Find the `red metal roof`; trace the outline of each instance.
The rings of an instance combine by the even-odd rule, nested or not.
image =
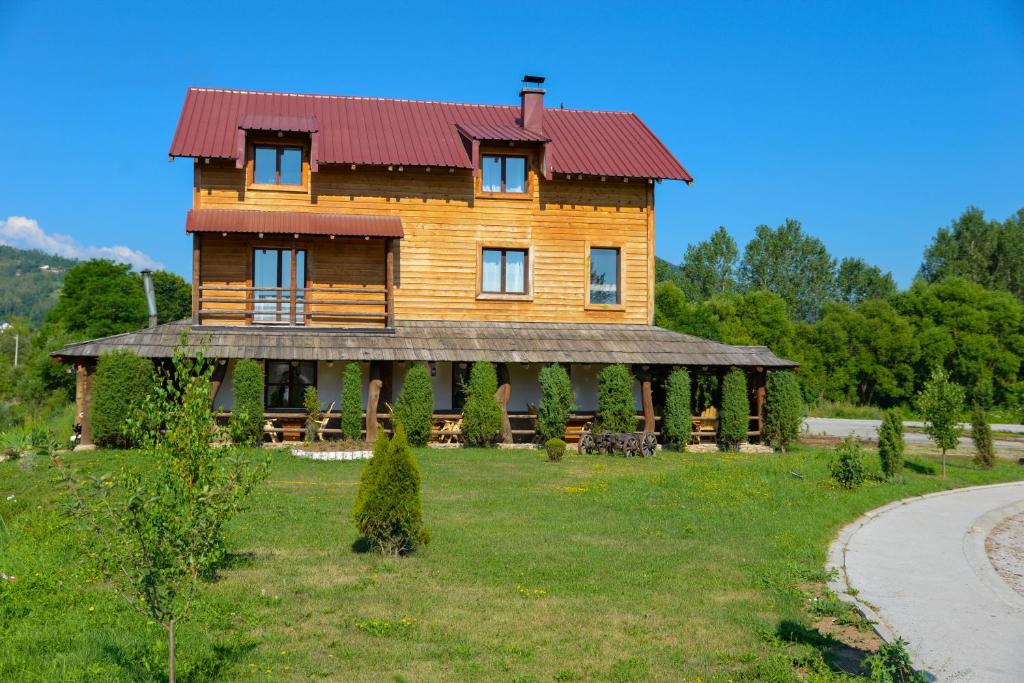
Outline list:
[[[319,131],[319,125],[315,116],[287,116],[259,113],[247,113],[241,117],[238,127],[245,130],[300,132],[310,133]]]
[[[170,151],[171,156],[239,159],[236,134],[244,116],[306,117],[315,119],[321,128],[312,163],[334,163],[472,168],[472,162],[456,126],[477,130],[489,125],[508,134],[512,128],[519,129],[519,106],[480,105],[419,101],[190,88],[188,92]],[[619,177],[677,179],[690,182],[693,178],[637,116],[632,113],[544,109],[543,134],[550,139],[545,156],[549,170],[557,174],[581,174]]]
[[[456,128],[470,140],[496,141],[550,142],[550,138],[544,134],[531,131],[515,125],[476,124],[470,123],[457,123]]]
[[[404,234],[400,218],[394,216],[372,215],[354,215],[323,213],[229,209],[190,209],[187,214],[186,233],[203,232],[252,233],[387,237],[402,238]]]

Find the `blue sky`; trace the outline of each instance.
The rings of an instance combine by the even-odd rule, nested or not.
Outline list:
[[[166,154],[188,85],[514,104],[522,73],[546,74],[549,106],[636,111],[696,177],[693,187],[667,182],[658,187],[658,255],[677,263],[689,242],[699,241],[724,224],[743,245],[758,224],[778,225],[787,217],[797,218],[837,256],[861,256],[909,283],[934,232],[973,203],[1000,220],[1024,205],[1024,4],[1017,2],[600,3],[538,3],[515,6],[483,2],[429,6],[397,3],[207,3],[188,8],[184,3],[39,3],[0,1],[0,124],[6,135],[0,178],[0,239],[85,256],[110,255],[189,274],[190,244],[183,231],[193,172],[187,159],[168,164]]]

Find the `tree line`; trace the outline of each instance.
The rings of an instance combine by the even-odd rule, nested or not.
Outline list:
[[[883,407],[908,406],[937,367],[943,369],[953,381],[965,387],[971,404],[1024,411],[1024,208],[1004,221],[987,220],[981,210],[972,207],[937,233],[924,252],[919,273],[910,287],[900,291],[891,274],[858,258],[835,259],[819,239],[805,232],[799,221],[789,219],[776,228],[761,224],[743,251],[723,226],[706,240],[689,246],[678,265],[659,260],[657,267],[656,325],[732,344],[767,345],[778,355],[801,363],[799,382],[805,402],[831,401]]]

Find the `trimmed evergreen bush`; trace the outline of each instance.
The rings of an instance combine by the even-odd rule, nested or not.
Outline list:
[[[472,365],[469,382],[465,387],[466,399],[463,418],[462,435],[468,446],[485,447],[492,445],[501,428],[501,409],[496,399],[497,385],[497,374],[493,364],[479,360]]]
[[[769,374],[766,382],[765,419],[763,438],[775,448],[785,451],[786,447],[798,440],[803,410],[801,391],[795,374],[790,371],[776,371]]]
[[[234,401],[229,422],[229,434],[234,443],[246,445],[258,445],[262,442],[264,417],[264,372],[262,364],[252,359],[241,359],[236,362],[232,371],[232,385]]]
[[[399,556],[429,542],[429,532],[423,523],[420,472],[402,425],[395,426],[395,437],[388,442],[382,431],[375,446],[375,454],[366,468],[356,500],[354,514],[357,527],[369,543],[382,554]]]
[[[345,367],[342,384],[341,413],[341,428],[343,436],[348,439],[359,440],[362,436],[363,426],[362,385],[362,378],[360,365],[356,362],[350,362]]]
[[[727,450],[738,450],[739,445],[747,440],[747,435],[749,420],[749,404],[747,388],[746,375],[742,370],[732,369],[724,376],[722,387],[722,405],[719,415],[719,431],[718,438],[719,444]]]
[[[317,436],[318,426],[317,422],[322,416],[322,411],[319,396],[316,387],[311,386],[307,386],[304,391],[303,404],[307,414],[305,427],[306,435],[306,441],[311,443],[317,440]]]
[[[403,424],[410,446],[425,446],[431,436],[434,399],[431,379],[428,368],[422,364],[414,364],[407,373],[393,411],[394,420]]]
[[[545,448],[549,460],[553,462],[557,462],[561,461],[565,453],[567,445],[562,439],[556,438],[550,438],[545,443]]]
[[[127,448],[139,445],[138,440],[141,436],[140,430],[133,426],[145,420],[143,407],[154,388],[154,370],[151,360],[140,357],[130,350],[115,350],[101,355],[98,360],[93,382],[90,415],[94,439],[97,445],[108,448]]]
[[[662,424],[665,445],[681,451],[690,443],[692,430],[691,397],[691,380],[690,373],[684,367],[671,372],[666,381],[665,388],[665,403]]]
[[[980,468],[991,469],[995,464],[995,459],[991,429],[986,412],[980,404],[975,403],[973,407],[971,425],[973,439],[976,451],[975,462]]]
[[[878,431],[878,447],[881,469],[885,478],[890,478],[901,471],[903,464],[904,443],[902,418],[898,410],[890,410],[885,412],[881,425]]]
[[[863,482],[865,478],[865,466],[859,441],[855,440],[851,437],[847,437],[841,445],[836,448],[835,455],[830,467],[832,477],[842,488],[853,489],[858,488]]]
[[[635,402],[633,393],[634,377],[626,365],[616,364],[605,367],[598,376],[598,391],[597,426],[601,431],[631,433],[636,431],[637,423]]]
[[[540,369],[539,380],[541,392],[541,399],[538,408],[537,425],[536,429],[538,437],[545,442],[551,439],[564,439],[566,426],[574,406],[575,398],[568,373],[561,365],[553,364]]]

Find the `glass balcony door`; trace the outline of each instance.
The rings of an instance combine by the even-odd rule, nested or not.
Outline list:
[[[306,250],[270,248],[268,249],[255,249],[253,259],[253,322],[264,324],[292,324],[292,307],[296,308],[294,324],[304,324],[304,303],[306,283]],[[292,282],[294,278],[295,284],[295,301],[292,301]],[[292,255],[293,251],[295,255],[294,272],[292,266]]]

